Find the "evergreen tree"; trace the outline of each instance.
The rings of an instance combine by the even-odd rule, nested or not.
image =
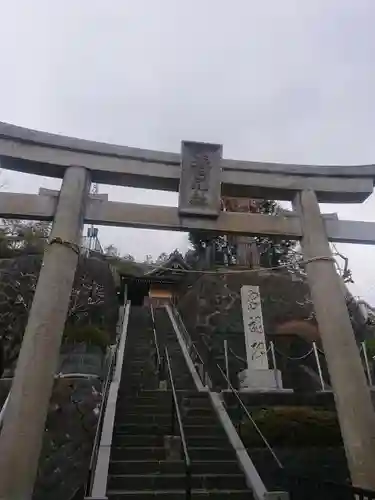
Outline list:
[[[290,240],[275,236],[273,237],[269,237],[257,236],[256,239],[260,254],[260,261],[261,267],[276,267],[282,265],[286,265],[290,268],[298,267],[298,263],[296,262],[294,249],[298,243],[294,240]],[[274,216],[279,214],[282,210],[280,206],[276,201],[265,200],[259,202],[258,207],[259,213]]]
[[[235,263],[236,249],[236,245],[229,239],[222,235],[217,235],[208,231],[197,230],[189,232],[189,241],[192,247],[185,256],[188,263],[194,267],[203,266],[207,259],[207,253],[211,252],[211,264],[214,259],[216,263],[225,264],[229,265]],[[292,240],[284,239],[280,237],[271,237],[257,236],[255,238],[260,256],[260,265],[267,268],[285,265],[292,269],[299,267],[293,250],[296,246],[296,241]],[[277,202],[272,200],[260,200],[253,203],[253,207],[255,207],[255,212],[273,216],[281,212],[281,208]],[[212,258],[213,254],[216,258]]]

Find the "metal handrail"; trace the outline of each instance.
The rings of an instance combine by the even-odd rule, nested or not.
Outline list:
[[[235,396],[246,415],[262,439],[268,450],[269,450],[279,467],[279,468],[284,469],[284,467],[273,450],[271,446],[252,417],[250,413],[241,399],[239,395],[237,390],[235,389],[219,364],[216,364],[219,370],[226,381],[228,385],[228,387]]]
[[[108,369],[105,387],[102,400],[101,407],[100,421],[97,426],[96,441],[90,462],[90,474],[86,485],[87,498],[100,498],[105,495],[105,491],[107,483],[109,462],[108,446],[111,445],[113,429],[115,418],[115,411],[123,364],[129,318],[130,314],[130,302],[125,299],[124,308],[124,313],[121,319],[121,326],[116,345],[112,351],[113,356],[110,361],[110,365]]]
[[[4,403],[1,409],[0,414],[0,428],[1,430],[1,426],[2,428],[5,412],[9,401],[10,395],[10,389],[8,393],[8,394]]]
[[[160,376],[162,368],[163,362],[162,364],[162,359],[160,354],[160,350],[157,336],[155,319],[154,310],[152,303],[150,301],[150,309],[152,322],[152,326],[154,341],[156,353],[157,369],[159,376]]]
[[[171,308],[174,313],[176,318],[178,321],[180,328],[180,330],[183,334],[186,347],[187,345],[189,355],[192,357],[191,348],[193,348],[195,356],[195,359],[192,358],[194,363],[197,359],[202,366],[203,372],[202,379],[203,385],[206,385],[206,379],[207,371],[205,363],[196,346],[194,340],[193,342],[188,331],[177,308],[172,304]]]
[[[104,385],[102,401],[101,402],[96,430],[90,462],[88,476],[86,486],[85,488],[87,496],[91,493],[92,483],[92,478],[96,463],[103,423],[109,392],[109,390],[111,383],[115,364],[116,356],[119,344],[119,340],[111,349],[109,365],[106,379]]]
[[[178,310],[176,307],[172,307],[172,311],[174,311],[175,315],[178,320],[179,324],[182,329],[184,334],[185,340],[187,343],[189,348],[193,346],[196,355],[202,364],[204,364],[204,362],[195,344],[191,339],[186,327]]]
[[[373,385],[373,379],[370,367],[368,355],[367,350],[366,342],[364,340],[361,344],[361,346],[360,353],[362,350],[363,354],[366,372],[368,380],[368,384],[369,384],[371,388]]]
[[[172,436],[174,432],[175,422],[176,417],[179,428],[179,430],[184,457],[186,477],[186,499],[189,500],[191,499],[191,462],[188,451],[185,434],[182,421],[177,395],[175,388],[168,350],[167,345],[165,348],[165,357],[166,363],[172,394],[172,401],[171,424]]]

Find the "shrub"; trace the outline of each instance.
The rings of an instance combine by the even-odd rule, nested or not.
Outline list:
[[[373,339],[367,339],[365,342],[365,346],[367,350],[368,357],[370,358],[374,358],[375,356],[375,339],[371,338]]]
[[[63,339],[63,343],[68,344],[73,344],[84,343],[88,345],[94,345],[100,347],[104,352],[111,341],[110,336],[107,331],[90,325],[84,326],[69,326],[65,329]]]
[[[320,447],[325,446],[342,446],[341,434],[336,415],[334,411],[319,408],[305,407],[275,407],[258,409],[251,412],[252,417],[265,437],[272,446],[299,446],[303,447],[308,446]],[[251,447],[262,446],[263,442],[253,425],[247,418],[243,418],[241,425],[241,436],[246,446]]]

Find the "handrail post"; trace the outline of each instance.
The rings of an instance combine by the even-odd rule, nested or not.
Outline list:
[[[225,363],[226,373],[228,381],[227,386],[228,391],[229,389],[229,382],[230,378],[229,369],[228,348],[228,344],[227,339],[224,339],[224,347]]]
[[[153,306],[151,300],[150,303],[150,308],[152,324],[153,335],[154,339],[155,349],[155,359],[156,357],[155,363],[158,375],[159,383],[161,380],[161,375],[163,375],[162,366],[162,359],[160,353],[159,344],[158,342],[156,328],[154,311]]]
[[[313,348],[316,361],[317,365],[318,372],[322,389],[323,392],[325,389],[325,385],[323,376],[321,368],[319,356],[318,351],[316,346],[316,342],[313,342]]]
[[[173,394],[172,392],[171,399],[171,433],[172,437],[174,435],[175,427],[175,404]]]
[[[277,389],[280,389],[280,385],[279,382],[280,382],[277,369],[276,360],[275,350],[274,343],[273,341],[270,341],[270,345],[272,360],[274,373],[276,385]]]
[[[191,468],[190,464],[187,464],[186,469],[186,500],[190,500],[191,498]]]
[[[191,463],[190,458],[188,452],[187,446],[179,405],[178,399],[173,381],[173,377],[168,350],[165,346],[165,357],[170,384],[172,397],[172,435],[174,435],[174,428],[175,426],[174,417],[176,417],[180,435],[182,448],[184,455],[185,464],[186,486],[186,494],[185,496],[187,500],[190,500],[191,496]]]
[[[366,346],[366,342],[362,342],[362,345],[364,357],[366,368],[368,378],[368,382],[371,387],[373,384],[372,380],[372,376],[370,368],[369,363]]]

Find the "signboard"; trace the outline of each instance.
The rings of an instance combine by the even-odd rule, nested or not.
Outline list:
[[[182,160],[181,174],[179,192],[179,214],[185,216],[212,217],[218,217],[220,213],[221,203],[221,168],[222,146],[214,144],[183,141],[181,154]]]
[[[258,286],[245,285],[241,287],[241,300],[244,326],[246,351],[247,357],[248,369],[269,369],[266,350],[265,337],[263,322],[261,302],[260,291]]]

